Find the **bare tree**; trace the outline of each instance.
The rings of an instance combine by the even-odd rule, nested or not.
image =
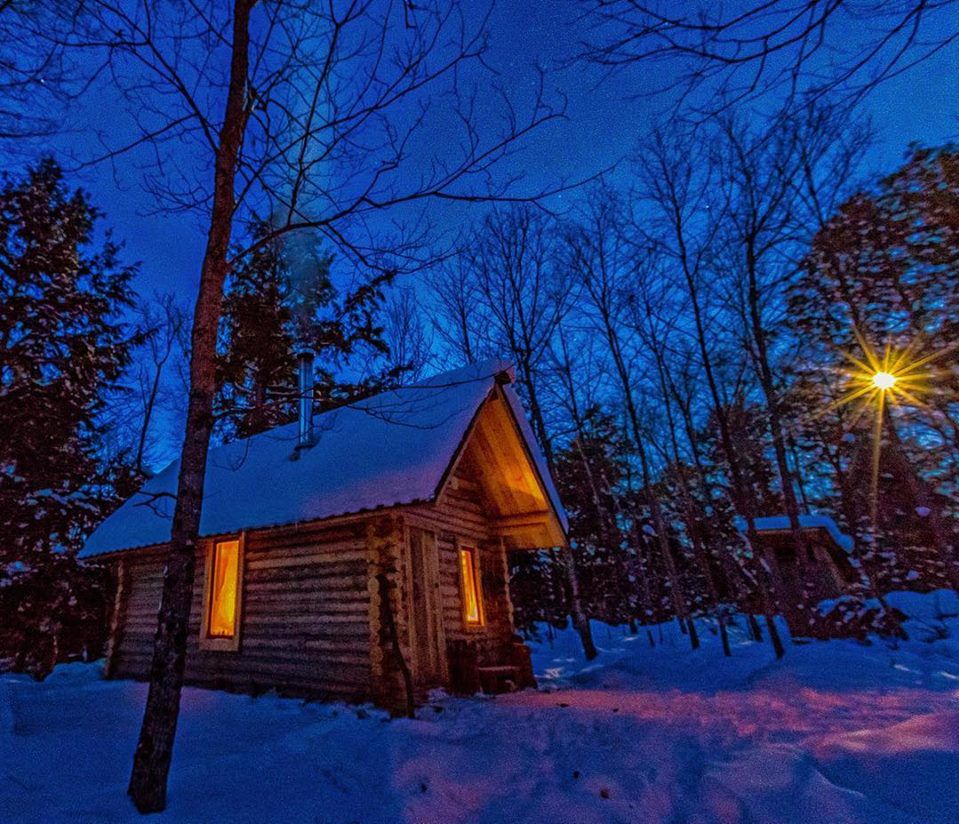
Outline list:
[[[644,540],[631,547],[624,541],[624,531],[627,520],[620,504],[620,492],[614,488],[603,467],[594,467],[584,446],[589,436],[587,417],[600,407],[593,388],[603,380],[602,358],[592,351],[592,329],[578,330],[560,323],[550,354],[556,380],[552,396],[556,405],[565,409],[573,426],[567,450],[575,455],[586,480],[589,498],[598,523],[598,538],[602,547],[612,554],[615,577],[606,595],[614,594],[620,605],[628,610],[628,622],[632,633],[637,632],[636,615],[631,609],[636,580],[640,580],[640,605],[644,621],[652,612],[649,583],[645,575]]]
[[[386,308],[383,339],[389,349],[389,371],[408,380],[416,380],[422,377],[432,353],[432,341],[428,330],[422,320],[418,298],[413,289],[398,289],[390,299]]]
[[[544,213],[529,206],[516,206],[488,215],[466,251],[466,260],[472,274],[484,317],[488,320],[487,346],[508,353],[514,360],[528,404],[533,428],[549,462],[553,462],[552,445],[540,392],[542,371],[553,335],[570,304],[567,279],[556,264],[553,229]]]
[[[660,552],[670,583],[670,596],[676,616],[684,630],[689,632],[691,645],[695,650],[699,645],[698,635],[683,589],[662,506],[653,483],[653,469],[635,395],[635,382],[628,365],[623,332],[627,327],[622,314],[627,305],[622,279],[641,280],[649,273],[643,269],[642,253],[626,236],[626,220],[616,197],[609,190],[598,190],[590,197],[582,227],[568,234],[567,241],[570,268],[581,280],[584,295],[590,303],[590,315],[597,331],[606,341],[628,420],[634,448],[639,459],[643,489],[651,513]]]
[[[710,348],[712,340],[709,317],[704,304],[704,286],[709,258],[720,222],[716,214],[716,204],[709,201],[710,191],[709,178],[694,166],[695,151],[692,145],[678,140],[671,143],[658,134],[646,150],[641,163],[642,193],[658,212],[659,236],[652,236],[687,290],[693,323],[693,334],[699,350],[700,362],[720,432],[722,448],[730,475],[734,506],[745,521],[747,538],[751,547],[760,547],[755,528],[755,504],[736,449],[714,361],[715,355]],[[775,624],[775,605],[767,587],[762,586],[759,591],[763,599],[766,621],[776,656],[781,657],[785,652]],[[782,593],[783,588],[776,559],[767,555],[764,565],[775,593]],[[712,216],[704,221],[703,214]]]
[[[134,453],[134,469],[138,475],[143,475],[145,468],[144,464],[156,415],[165,393],[164,388],[169,392],[169,369],[186,355],[185,334],[188,318],[173,293],[155,294],[153,301],[142,303],[138,310],[139,323],[145,334],[144,353],[136,367],[137,397],[139,426]]]
[[[762,396],[785,509],[798,562],[804,566],[808,550],[799,519],[800,505],[794,474],[790,466],[775,349],[793,349],[792,342],[779,340],[773,330],[784,327],[785,290],[796,273],[800,257],[808,244],[824,204],[837,203],[840,191],[848,191],[864,146],[857,123],[846,131],[847,123],[830,108],[808,106],[799,113],[776,119],[768,128],[756,131],[735,117],[722,118],[716,164],[726,206],[723,223],[721,261],[733,284],[730,299],[740,318],[744,347],[750,358]],[[823,166],[831,169],[828,178],[820,174]]]
[[[590,34],[581,45],[581,55],[611,71],[643,63],[667,63],[665,90],[673,92],[681,102],[703,89],[702,108],[707,112],[773,91],[790,98],[807,95],[818,98],[836,94],[858,98],[879,84],[906,71],[957,42],[959,32],[953,0],[774,0],[742,6],[702,3],[674,4],[644,0],[581,0]]]
[[[133,121],[132,138],[111,142],[103,157],[118,161],[133,151],[150,164],[143,181],[161,209],[194,210],[207,230],[191,336],[190,388],[175,507],[146,708],[128,790],[140,812],[162,811],[179,709],[208,446],[213,426],[214,360],[224,283],[236,256],[299,231],[314,231],[358,267],[395,272],[424,265],[423,231],[400,233],[384,240],[373,224],[386,209],[415,227],[427,200],[470,203],[516,197],[513,179],[496,176],[494,168],[520,137],[562,113],[546,104],[541,89],[525,118],[518,115],[502,92],[504,119],[498,124],[481,123],[474,106],[474,89],[485,78],[486,18],[472,26],[454,5],[353,1],[344,5],[246,0],[173,4],[93,0],[63,42],[68,47],[99,49],[109,57],[109,73],[99,78],[121,93]],[[429,141],[427,137],[437,122],[461,125],[462,140]],[[271,220],[272,229],[248,241],[238,229],[257,216]]]
[[[434,328],[441,341],[457,360],[474,363],[480,355],[479,295],[469,259],[464,249],[462,254],[454,255],[435,268],[427,278],[427,284],[432,292],[437,310],[434,316]]]
[[[551,469],[554,465],[553,443],[544,408],[543,395],[544,369],[552,340],[570,304],[568,282],[556,262],[553,230],[544,212],[521,204],[488,215],[465,250],[465,259],[475,286],[464,282],[471,293],[469,300],[475,299],[487,326],[482,342],[487,350],[509,355],[517,370],[520,386],[525,395],[534,432]],[[580,636],[587,659],[595,658],[597,653],[593,640],[588,616],[583,609],[575,560],[571,547],[561,547],[560,556],[568,579],[573,622]]]
[[[82,78],[78,77],[59,39],[65,24],[63,7],[73,7],[73,3],[58,4],[52,0],[30,0],[23,2],[0,0],[0,139],[8,155],[18,156],[20,149],[29,150],[36,147],[38,141],[62,130],[65,107],[85,87]]]
[[[681,315],[686,306],[674,300],[668,279],[646,277],[635,283],[628,304],[631,311],[629,325],[635,329],[652,358],[658,380],[661,401],[666,417],[667,448],[666,463],[672,466],[680,496],[680,502],[687,534],[692,545],[693,554],[706,586],[706,595],[715,614],[725,655],[730,657],[731,651],[726,620],[710,560],[713,556],[713,541],[708,529],[703,528],[706,517],[693,492],[693,486],[686,472],[687,460],[680,445],[679,424],[676,418],[676,383],[670,374],[671,368],[669,348],[676,331],[675,317]],[[687,425],[686,430],[698,478],[705,492],[709,488],[698,451],[698,441],[693,426]]]

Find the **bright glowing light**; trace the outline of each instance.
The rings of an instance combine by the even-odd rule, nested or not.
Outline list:
[[[883,391],[891,389],[896,382],[896,376],[888,372],[880,371],[873,374],[872,381],[876,388]]]
[[[845,424],[850,428],[855,427],[862,415],[868,410],[874,410],[880,418],[888,404],[895,407],[906,406],[926,410],[927,406],[921,396],[931,393],[937,385],[936,379],[940,373],[933,362],[956,349],[956,346],[936,347],[924,353],[920,350],[923,342],[917,339],[903,349],[895,349],[889,345],[881,349],[872,347],[857,330],[853,330],[862,352],[858,356],[848,352],[842,353],[848,365],[841,372],[843,394],[826,408],[832,409],[849,404],[854,406],[853,417]]]
[[[880,350],[872,347],[857,328],[854,333],[862,354],[857,356],[849,352],[842,353],[848,365],[841,372],[843,394],[822,411],[852,405],[852,415],[844,421],[844,428],[849,431],[856,427],[861,418],[870,410],[873,415],[872,459],[870,491],[870,514],[874,532],[877,528],[880,458],[883,430],[891,407],[930,411],[922,396],[933,392],[942,385],[937,379],[943,372],[934,366],[934,361],[959,348],[959,344],[934,347],[922,353],[923,341],[917,338],[904,348],[895,349],[889,344]]]
[[[472,625],[482,625],[482,614],[480,606],[480,599],[479,584],[476,573],[474,550],[469,547],[461,547],[459,551],[462,578],[464,615],[466,623]]]
[[[217,542],[214,548],[209,615],[209,626],[208,633],[210,637],[230,638],[234,636],[236,628],[237,589],[239,566],[239,541]]]

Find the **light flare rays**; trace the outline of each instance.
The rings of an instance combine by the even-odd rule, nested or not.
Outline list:
[[[937,348],[921,354],[923,342],[918,338],[902,349],[894,349],[889,343],[880,351],[872,346],[856,328],[854,334],[861,350],[861,355],[843,352],[847,366],[839,372],[846,392],[821,411],[825,412],[845,406],[853,406],[852,420],[848,422],[847,431],[856,427],[867,411],[873,411],[870,493],[869,507],[871,524],[874,536],[878,529],[878,509],[880,460],[884,425],[891,407],[906,406],[931,411],[922,396],[935,392],[939,378],[946,375],[933,366],[934,362],[956,349],[956,345]]]

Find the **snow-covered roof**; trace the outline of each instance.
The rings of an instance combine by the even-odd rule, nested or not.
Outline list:
[[[408,387],[387,391],[357,403],[314,416],[316,443],[293,458],[298,424],[294,423],[209,450],[200,535],[211,536],[251,529],[293,524],[394,506],[434,500],[478,410],[497,385],[497,376],[512,375],[510,365],[502,361],[488,361],[441,374]],[[154,477],[95,530],[78,556],[88,558],[117,551],[169,542],[179,467],[177,460]],[[544,488],[565,531],[568,527],[565,513],[515,391],[501,379],[501,389],[512,410]]]
[[[801,529],[824,529],[839,547],[847,552],[853,550],[853,541],[852,537],[842,532],[834,520],[829,515],[815,514],[800,514],[799,523]],[[755,518],[755,527],[758,532],[769,532],[788,531],[790,527],[789,518],[785,515]],[[745,521],[741,520],[736,524],[740,531],[745,531]]]

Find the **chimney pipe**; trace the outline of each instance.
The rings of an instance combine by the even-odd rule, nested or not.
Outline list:
[[[298,370],[298,435],[297,450],[311,448],[314,444],[313,409],[314,389],[314,351],[308,348],[302,348],[296,354]]]

